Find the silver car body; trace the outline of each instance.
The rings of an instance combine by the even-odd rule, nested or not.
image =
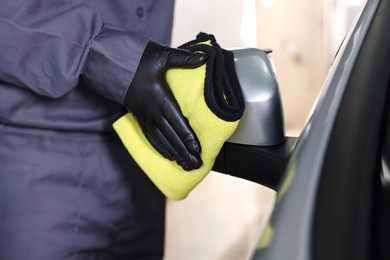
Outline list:
[[[333,64],[312,112],[289,160],[282,185],[278,188],[278,195],[274,211],[264,235],[259,241],[259,246],[253,253],[252,258],[262,260],[279,260],[283,259],[296,260],[306,260],[313,259],[311,254],[312,230],[313,211],[316,200],[316,195],[325,153],[328,144],[331,131],[335,122],[338,110],[351,72],[367,32],[380,2],[379,0],[373,0],[366,3],[360,15],[346,37]]]

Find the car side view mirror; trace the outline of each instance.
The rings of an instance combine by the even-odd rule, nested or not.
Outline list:
[[[237,128],[231,137],[227,140],[218,156],[215,164],[213,170],[249,180],[276,189],[278,185],[290,154],[294,147],[296,142],[296,138],[290,138],[285,136],[283,109],[275,67],[273,62],[269,55],[270,51],[265,51],[253,48],[242,48],[240,49],[231,49],[234,55],[236,71],[242,90],[246,106],[244,114]]]
[[[268,52],[253,48],[247,48],[232,50],[234,56],[237,75],[241,85],[246,107],[245,111],[237,129],[228,141],[232,143],[263,146],[276,145],[280,144],[284,142],[284,121],[282,105],[275,69],[272,59],[269,57]]]

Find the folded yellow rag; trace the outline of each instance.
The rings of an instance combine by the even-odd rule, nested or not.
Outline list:
[[[170,161],[159,154],[147,140],[133,115],[129,113],[118,119],[113,126],[128,151],[136,162],[161,191],[169,198],[173,200],[179,200],[185,198],[194,187],[200,183],[213,167],[216,157],[225,142],[235,130],[244,110],[244,102],[234,66],[234,58],[232,53],[221,48],[217,43],[213,35],[200,33],[196,39],[179,47],[193,51],[205,52],[208,57],[207,64],[194,69],[183,69],[177,68],[168,70],[166,76],[167,81],[176,99],[183,114],[188,120],[190,125],[198,137],[202,151],[200,155],[203,163],[199,169],[188,171],[183,170],[175,161]]]

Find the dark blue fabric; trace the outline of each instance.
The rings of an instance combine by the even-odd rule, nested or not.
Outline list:
[[[10,0],[1,0],[0,5],[0,81],[0,123],[51,129],[60,129],[86,131],[112,131],[111,123],[125,112],[121,104],[133,77],[144,49],[149,39],[165,44],[169,44],[173,19],[173,0]]]
[[[168,45],[171,37],[174,0],[0,0],[0,224],[0,260],[121,259],[161,259],[163,255],[165,203],[164,197],[132,160],[114,133],[112,127],[113,121],[124,114],[123,99],[138,66],[139,60],[149,39]]]
[[[163,251],[165,199],[146,176],[130,158],[115,135],[111,135],[53,132],[55,131],[25,129],[0,125],[0,259],[4,260],[101,259],[162,259]]]

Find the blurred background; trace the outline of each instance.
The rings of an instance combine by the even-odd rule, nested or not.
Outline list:
[[[246,47],[253,47],[261,49],[273,49],[271,56],[275,63],[284,110],[286,134],[290,136],[298,136],[306,121],[339,46],[348,30],[360,11],[365,1],[361,0],[202,0],[194,1],[176,0],[176,5],[172,46],[178,46],[194,38],[200,31],[216,35],[216,39],[223,48]],[[247,259],[258,239],[272,211],[275,195],[274,191],[254,183],[212,171],[206,178],[184,201],[167,201],[166,249],[165,260],[193,259],[230,260]]]

